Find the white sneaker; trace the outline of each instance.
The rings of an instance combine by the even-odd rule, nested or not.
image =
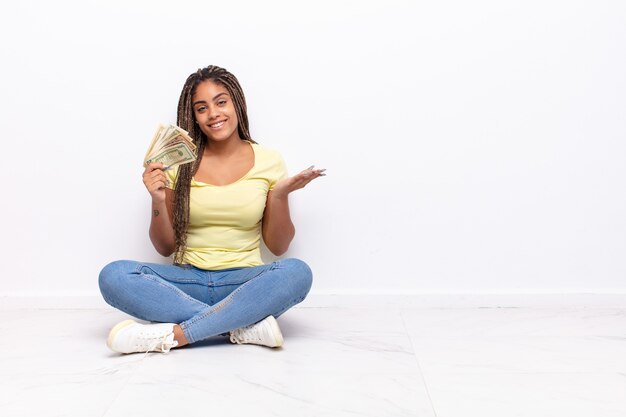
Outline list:
[[[255,344],[270,347],[279,347],[283,345],[283,337],[277,322],[275,318],[271,315],[263,320],[255,324],[234,330],[230,332],[230,340],[232,343],[243,344]]]
[[[113,327],[109,334],[107,341],[107,346],[115,352],[124,353],[145,352],[156,351],[166,353],[172,348],[178,346],[178,341],[174,340],[174,334],[173,332],[174,324],[170,323],[144,324],[140,324],[133,320],[126,320]]]

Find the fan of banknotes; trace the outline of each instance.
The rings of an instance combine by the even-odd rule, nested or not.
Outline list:
[[[196,160],[197,156],[197,147],[193,144],[193,140],[186,131],[177,126],[171,125],[159,125],[159,126],[153,137],[149,148],[144,159],[144,166],[154,162],[160,162],[164,164],[167,169]]]

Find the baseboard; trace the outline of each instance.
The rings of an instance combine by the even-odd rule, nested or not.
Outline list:
[[[471,291],[451,291],[439,290],[421,291],[360,290],[338,289],[327,289],[325,290],[312,290],[306,299],[296,308],[340,308],[344,307],[357,308],[373,307],[402,308],[544,308],[555,307],[626,308],[626,290],[600,289],[527,290],[505,291],[499,290]],[[69,291],[57,291],[32,294],[13,292],[0,293],[0,310],[13,309],[101,309],[110,308],[99,294],[91,292]]]

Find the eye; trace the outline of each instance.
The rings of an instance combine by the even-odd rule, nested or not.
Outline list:
[[[207,107],[205,106],[201,106],[196,108],[196,112],[201,113],[205,111]]]
[[[222,106],[226,104],[227,101],[225,100],[220,100],[219,102],[218,100],[218,105]]]

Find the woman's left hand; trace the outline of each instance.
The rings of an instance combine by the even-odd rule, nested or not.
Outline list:
[[[272,190],[273,197],[278,198],[285,198],[290,193],[304,187],[313,180],[321,176],[325,176],[326,169],[314,169],[314,165],[291,177],[289,177],[279,181]]]

